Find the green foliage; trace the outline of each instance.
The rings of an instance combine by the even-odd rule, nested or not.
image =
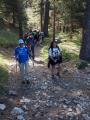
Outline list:
[[[2,95],[6,93],[7,89],[6,91],[6,86],[8,82],[8,71],[5,64],[5,67],[4,65],[2,66],[0,62],[0,94],[2,94]]]
[[[17,34],[16,33],[9,31],[5,30],[1,30],[0,33],[0,94],[2,94],[2,95],[6,93],[7,91],[6,86],[8,82],[8,68],[7,63],[9,63],[9,58],[12,56],[9,56],[9,48],[14,47],[12,46],[16,46],[17,42],[17,36],[16,38]],[[4,49],[5,48],[7,49]],[[10,51],[11,53],[11,50]]]
[[[17,42],[17,41],[18,37],[17,39],[18,35],[17,33],[16,35],[16,32],[9,31],[1,30],[0,33],[0,46],[4,48],[8,48],[11,47],[16,46]]]
[[[7,70],[4,66],[0,66],[0,84],[6,84],[8,81],[8,71]]]
[[[69,1],[65,0],[62,0],[62,3],[61,3],[63,7],[61,11],[61,13],[63,17],[64,22],[67,24],[72,21],[72,22],[76,23],[74,22],[81,24],[82,23],[82,19],[84,14],[85,5],[84,7],[85,0],[67,0]]]
[[[78,55],[74,54],[76,53],[71,53],[68,51],[64,49],[63,48],[62,54],[64,63],[65,62],[72,60],[75,61],[78,59]]]
[[[71,36],[69,32],[66,36],[65,36],[67,40],[68,41],[70,41],[74,43],[79,47],[81,46],[81,42],[82,36],[81,29],[77,29],[79,30],[75,30],[77,31],[72,34],[72,38],[70,38]],[[67,39],[67,38],[68,38],[69,39]]]
[[[58,33],[57,35],[59,39],[60,37],[61,42],[62,41],[60,44],[60,40],[58,45],[62,48],[63,62],[64,62],[68,61],[73,60],[75,63],[79,57],[79,50],[80,48],[79,44],[80,46],[80,41],[78,35],[79,37],[79,33],[74,33],[73,36],[73,40],[70,40],[69,38],[69,34],[62,33]],[[48,53],[48,49],[50,44],[52,40],[51,38],[52,38],[51,34],[50,33],[50,37],[45,39],[43,43],[43,47],[44,46],[41,50],[41,55],[45,61],[46,59],[47,61]],[[65,38],[66,41],[64,41]],[[69,48],[71,49],[68,49]]]
[[[8,91],[7,90],[5,86],[1,85],[0,86],[0,95],[4,95],[7,94]]]
[[[1,0],[0,3],[0,18],[2,18],[5,24],[6,25],[15,27],[19,27],[19,30],[22,29],[22,26],[25,26],[27,25],[27,17],[24,4],[26,3],[23,3],[27,0]],[[21,27],[20,25],[21,23],[22,25]]]
[[[63,56],[63,61],[67,61],[71,60],[71,54],[69,53],[65,50],[64,49],[62,54]]]
[[[76,67],[79,69],[84,69],[88,66],[88,62],[87,62],[83,60],[79,60],[76,64]]]
[[[40,56],[42,57],[43,61],[47,62],[48,56],[48,46],[46,46],[42,48],[40,52],[41,55]]]

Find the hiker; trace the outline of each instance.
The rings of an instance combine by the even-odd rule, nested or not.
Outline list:
[[[34,61],[35,56],[34,51],[35,43],[34,38],[32,34],[30,34],[27,40],[27,46],[30,50],[31,51],[31,55]]]
[[[35,43],[36,45],[37,41],[37,31],[35,30],[32,32]]]
[[[40,45],[44,40],[44,32],[40,32],[39,35]]]
[[[62,63],[62,55],[61,50],[58,46],[56,41],[52,41],[49,49],[49,56],[48,67],[52,66],[50,67],[53,67],[51,69],[52,75],[52,79],[55,78],[55,72],[58,77],[60,77],[60,63]],[[57,64],[57,73],[56,73],[56,69],[55,68]]]
[[[23,38],[25,45],[28,37],[28,33],[25,33],[23,37]]]
[[[19,64],[20,72],[21,77],[22,81],[23,84],[27,82],[28,85],[29,81],[27,78],[28,78],[29,68],[28,70],[29,64],[30,52],[28,48],[24,45],[24,43],[23,39],[19,39],[19,45],[20,46],[16,47],[15,52],[15,57]]]
[[[40,44],[39,34],[39,30],[37,30],[36,36],[37,34],[36,39],[36,43],[38,47]]]

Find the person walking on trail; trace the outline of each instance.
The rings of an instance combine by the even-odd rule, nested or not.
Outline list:
[[[30,52],[28,48],[24,45],[24,43],[23,39],[19,39],[19,45],[20,46],[16,47],[15,52],[15,57],[19,64],[20,72],[20,74],[22,81],[23,84],[27,82],[28,85],[29,81],[27,78],[28,78],[29,68],[28,70],[29,64]]]
[[[23,37],[23,38],[25,45],[28,37],[28,33],[25,33]]]
[[[56,41],[52,41],[49,49],[49,56],[48,67],[52,66],[51,67],[52,79],[56,78],[55,77],[55,72],[57,76],[60,77],[60,63],[62,63],[62,55],[61,51],[62,51],[58,46]],[[56,70],[56,64],[57,66],[57,73]]]
[[[39,32],[39,37],[40,43],[41,45],[44,40],[44,32]]]
[[[38,29],[36,35],[37,35],[36,38],[36,43],[38,47],[40,44],[39,33],[40,31]]]
[[[37,42],[37,31],[35,30],[33,31],[32,32],[33,37],[36,45]]]
[[[35,43],[34,38],[32,34],[30,34],[27,40],[27,46],[31,51],[31,55],[34,61],[35,56],[34,51]]]

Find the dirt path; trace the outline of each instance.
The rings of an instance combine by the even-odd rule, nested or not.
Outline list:
[[[71,68],[70,64],[67,63],[63,64],[62,77],[63,78],[58,78],[54,80],[52,80],[50,76],[50,72],[47,68],[47,67],[44,63],[39,56],[40,50],[40,48],[36,48],[37,53],[36,56],[36,61],[34,64],[34,68],[32,62],[30,62],[30,74],[29,76],[30,80],[30,84],[28,85],[22,85],[20,80],[18,68],[16,72],[16,67],[14,59],[11,64],[11,68],[9,71],[10,75],[9,80],[9,90],[14,90],[15,93],[16,91],[16,95],[7,95],[4,101],[2,98],[2,100],[6,104],[6,108],[5,111],[2,112],[0,116],[0,120],[90,120],[90,78],[89,80],[90,73],[88,72],[82,71],[82,72],[73,67],[73,69]],[[12,112],[15,106],[23,110],[23,113],[12,113]],[[88,77],[87,78],[87,79],[84,78]]]

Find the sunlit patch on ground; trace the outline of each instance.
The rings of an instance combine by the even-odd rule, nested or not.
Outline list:
[[[66,44],[64,43],[61,44],[61,46],[64,50],[65,49],[70,53],[74,53],[78,55],[80,50],[80,46],[79,48],[75,43],[71,42],[67,42]]]

